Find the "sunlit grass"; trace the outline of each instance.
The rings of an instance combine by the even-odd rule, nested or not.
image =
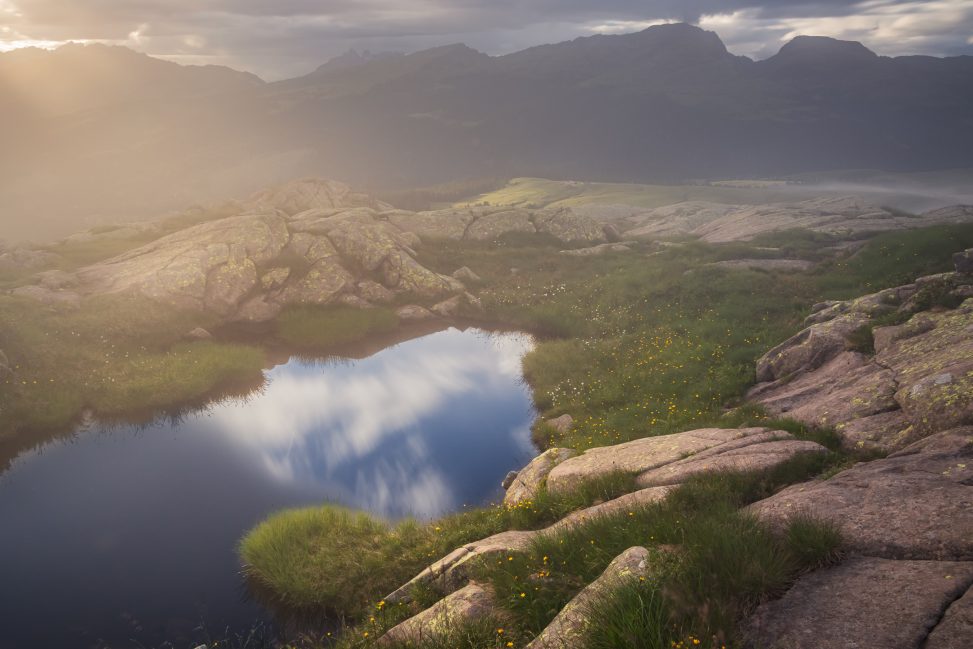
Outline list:
[[[189,401],[229,388],[259,385],[266,360],[263,351],[253,346],[215,342],[180,342],[183,335],[198,320],[139,298],[112,297],[93,300],[79,310],[46,308],[28,300],[0,298],[0,347],[10,359],[12,373],[0,379],[0,434],[63,428],[71,423],[84,408],[104,417],[144,414],[158,408],[180,407]]]

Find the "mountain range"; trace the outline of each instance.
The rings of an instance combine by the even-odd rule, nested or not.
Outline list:
[[[973,57],[880,57],[858,43],[799,36],[769,59],[756,61],[730,53],[716,34],[685,24],[655,26],[634,34],[593,36],[493,57],[458,44],[405,55],[350,52],[303,77],[272,83],[228,68],[180,66],[119,47],[68,45],[53,51],[19,50],[0,55],[0,213],[5,217],[0,239],[41,238],[63,234],[86,222],[141,218],[190,203],[246,193],[271,183],[307,175],[335,177],[372,192],[473,178],[526,175],[597,180],[671,182],[736,177],[774,177],[810,171],[862,168],[909,171],[973,166]]]

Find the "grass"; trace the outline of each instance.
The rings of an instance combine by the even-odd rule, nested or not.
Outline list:
[[[657,185],[622,183],[561,181],[527,177],[514,179],[499,188],[459,202],[458,206],[474,205],[513,206],[534,208],[547,207],[574,207],[592,204],[622,204],[648,208],[653,208],[685,201],[704,201],[729,204],[755,204],[792,201],[815,197],[813,191],[770,185],[762,187],[754,186],[738,187],[710,184],[688,185]]]
[[[578,591],[599,576],[611,560],[627,548],[639,545],[651,549],[650,578],[617,593],[590,613],[599,625],[590,647],[670,647],[695,637],[715,646],[731,645],[737,638],[736,622],[762,600],[782,592],[800,574],[836,559],[840,538],[832,526],[804,519],[789,525],[783,534],[775,533],[739,508],[783,484],[805,478],[804,467],[793,464],[790,471],[771,479],[764,475],[718,474],[699,477],[677,489],[667,500],[622,515],[594,520],[583,527],[540,538],[528,552],[504,560],[482,564],[477,578],[492,582],[505,611],[511,615],[514,623],[529,636],[537,635]]]
[[[208,341],[182,342],[182,335],[198,323],[192,315],[179,313],[142,299],[119,297],[95,298],[78,310],[45,307],[31,301],[0,296],[0,346],[9,358],[13,374],[3,378],[0,396],[0,437],[25,432],[56,430],[69,426],[84,408],[92,410],[96,415],[113,418],[142,417],[158,409],[176,408],[223,391],[257,387],[262,380],[262,369],[266,362],[264,353],[257,347]]]
[[[461,545],[508,529],[538,529],[557,521],[568,513],[598,501],[614,498],[635,489],[633,477],[623,474],[613,474],[584,485],[572,494],[556,497],[543,492],[535,500],[518,505],[466,510],[425,524],[412,520],[391,524],[368,515],[333,506],[286,511],[273,516],[250,531],[241,541],[240,552],[250,582],[270,605],[295,613],[327,612],[342,617],[353,617],[420,572],[423,568]]]
[[[446,638],[424,639],[421,647],[521,647],[538,634],[580,590],[599,576],[615,556],[636,544],[651,549],[650,577],[619,590],[587,613],[598,620],[598,631],[584,647],[598,648],[695,646],[693,638],[710,647],[730,646],[738,638],[737,621],[760,602],[780,593],[802,573],[838,560],[841,539],[833,526],[799,518],[777,533],[740,509],[745,505],[765,497],[788,484],[807,479],[816,468],[798,459],[766,474],[720,473],[697,477],[675,490],[667,500],[618,515],[588,520],[583,526],[539,536],[527,551],[493,560],[481,560],[474,568],[474,578],[493,587],[499,607],[494,616],[452,629]],[[307,582],[308,593],[325,589],[342,597],[344,588],[360,589],[361,579],[375,586],[375,575],[398,570],[418,531],[412,522],[401,528],[388,527],[364,515],[331,508],[290,512],[282,515],[303,529],[256,529],[243,544],[254,543],[269,551],[295,543],[294,538],[315,539],[325,564],[309,568],[304,560],[294,565],[315,572],[322,583]],[[420,588],[411,603],[390,605],[378,596],[366,597],[333,646],[342,649],[371,647],[385,631],[438,600],[438,592]],[[340,556],[352,546],[358,563],[336,565],[330,560],[338,543],[350,545],[338,550]],[[451,535],[449,517],[430,526],[445,536]],[[409,642],[388,645],[398,649],[413,647]],[[305,646],[320,646],[321,638],[306,641]],[[372,548],[387,547],[382,559]],[[308,519],[316,533],[306,535]],[[383,536],[396,534],[395,544]]]
[[[387,333],[395,330],[400,321],[392,310],[384,308],[362,309],[344,306],[330,307],[306,306],[294,306],[286,309],[276,320],[276,337],[288,346],[303,351],[326,350],[335,346],[365,339],[376,334]]]
[[[768,349],[800,329],[811,304],[826,299],[843,299],[914,280],[916,276],[950,269],[950,253],[973,245],[973,225],[962,225],[878,235],[856,254],[808,273],[779,273],[707,267],[707,263],[727,258],[766,255],[762,247],[771,243],[815,259],[821,256],[816,246],[832,245],[833,239],[796,232],[781,233],[752,244],[709,245],[693,243],[655,252],[645,246],[630,253],[590,259],[566,258],[553,247],[535,244],[518,247],[446,243],[423,253],[425,264],[444,271],[462,262],[486,279],[481,298],[493,318],[538,334],[542,340],[524,360],[525,375],[534,390],[535,402],[545,418],[571,413],[576,426],[561,438],[542,426],[534,430],[537,442],[583,449],[693,428],[719,421],[726,403],[735,403],[754,381],[754,361]],[[867,332],[862,332],[862,349],[869,348]]]

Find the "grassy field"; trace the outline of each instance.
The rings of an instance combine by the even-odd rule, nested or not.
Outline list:
[[[780,592],[801,572],[833,559],[838,540],[833,528],[811,521],[799,521],[782,535],[775,535],[739,511],[741,505],[765,497],[786,484],[836,472],[857,459],[842,452],[832,431],[812,431],[791,422],[770,421],[753,406],[727,412],[754,380],[754,359],[798,329],[812,302],[855,296],[951,268],[950,253],[973,245],[973,226],[948,226],[877,236],[856,257],[823,262],[811,273],[784,273],[720,268],[706,265],[722,259],[766,255],[759,247],[774,244],[790,255],[820,261],[823,241],[798,233],[783,233],[753,244],[707,245],[693,243],[657,251],[649,247],[603,258],[566,257],[544,241],[522,237],[493,244],[444,244],[424,251],[422,262],[437,270],[467,264],[486,281],[481,296],[491,318],[540,334],[538,345],[524,360],[525,372],[544,417],[572,413],[576,427],[563,437],[540,425],[536,432],[538,443],[582,449],[710,425],[762,424],[786,429],[834,449],[827,459],[801,459],[766,476],[709,476],[686,486],[665,503],[548,539],[498,565],[481,565],[480,579],[492,583],[502,602],[502,637],[488,624],[458,630],[448,646],[488,647],[525,645],[583,585],[598,575],[615,555],[631,545],[678,545],[680,559],[661,568],[661,581],[637,587],[604,604],[598,647],[627,647],[734,646],[739,618],[761,600]],[[339,611],[352,625],[337,645],[343,648],[368,647],[384,630],[436,599],[434,592],[418,597],[414,605],[384,610],[379,599],[430,562],[465,542],[503,530],[537,528],[590,500],[590,494],[553,507],[542,496],[527,514],[498,507],[463,512],[425,526],[410,522],[394,526],[331,508],[285,513],[254,529],[240,547],[252,579],[280,603],[298,610]],[[635,634],[643,641],[625,644]]]
[[[803,190],[798,186],[783,186],[773,184],[762,186],[688,185],[649,185],[645,184],[560,181],[537,178],[515,178],[504,187],[458,202],[456,206],[477,205],[532,207],[575,207],[593,204],[622,204],[648,208],[653,208],[685,201],[704,201],[729,204],[758,204],[811,198],[816,195],[810,189]]]
[[[853,170],[815,174],[811,173],[775,180],[731,180],[705,183],[674,185],[660,185],[629,183],[562,181],[539,178],[514,178],[504,185],[458,201],[457,206],[484,204],[496,206],[545,207],[574,207],[600,203],[632,205],[638,207],[653,208],[685,201],[703,201],[727,204],[762,204],[806,200],[824,196],[861,195],[873,204],[894,206],[910,211],[922,211],[947,204],[969,203],[973,198],[970,189],[973,173],[969,168],[931,172],[911,173],[880,172],[872,170]],[[930,197],[944,197],[938,201]]]
[[[360,309],[346,306],[328,307],[306,306],[294,306],[285,310],[275,321],[275,334],[281,343],[293,349],[303,352],[310,352],[327,350],[346,343],[363,340],[369,337],[394,331],[399,326],[399,320],[392,310],[385,308]]]
[[[819,471],[828,459],[804,457],[764,474],[715,474],[695,479],[675,491],[666,501],[613,516],[591,519],[581,527],[540,536],[527,551],[478,562],[473,568],[473,578],[492,587],[500,608],[493,617],[451,629],[450,636],[436,642],[388,644],[395,649],[426,647],[523,647],[586,585],[597,578],[615,556],[634,545],[650,548],[653,558],[651,578],[601,604],[610,610],[590,612],[599,619],[597,647],[673,647],[677,642],[703,638],[706,649],[731,646],[738,634],[736,626],[741,614],[768,596],[779,593],[800,573],[835,560],[840,537],[832,526],[798,518],[783,534],[773,533],[739,508]],[[393,528],[366,515],[328,508],[283,513],[243,541],[244,556],[267,552],[293,560],[293,544],[302,544],[299,553],[320,558],[310,571],[304,566],[299,573],[308,597],[345,599],[349,590],[365,600],[357,609],[356,624],[343,630],[334,646],[340,649],[366,649],[388,629],[437,600],[443,595],[430,586],[415,590],[412,602],[391,604],[380,598],[397,585],[388,572],[401,570],[404,556],[421,568],[429,561],[421,554],[428,550],[437,558],[467,534],[478,539],[485,531],[510,527],[498,518],[485,526],[485,516],[502,517],[505,510],[480,510],[442,519],[424,529],[409,521]],[[305,646],[331,645],[325,637],[306,638]],[[550,520],[548,511],[517,522]],[[575,494],[570,500],[578,507],[588,499]],[[421,538],[423,533],[436,539],[432,545]],[[311,573],[315,583],[303,581]]]
[[[0,437],[44,430],[67,428],[85,408],[104,418],[139,417],[169,408],[180,408],[227,390],[259,387],[266,358],[258,347],[209,341],[185,342],[182,335],[199,324],[199,317],[178,313],[144,299],[113,297],[91,300],[78,310],[42,306],[34,301],[0,296],[0,347],[8,358],[12,371],[1,379],[4,390],[0,391]]]

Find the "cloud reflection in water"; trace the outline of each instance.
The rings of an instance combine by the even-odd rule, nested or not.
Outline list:
[[[520,382],[520,361],[533,342],[523,334],[479,334],[474,336],[452,329],[398,345],[360,361],[326,365],[293,361],[269,371],[267,389],[242,408],[235,404],[215,408],[208,417],[210,424],[227,436],[276,481],[319,493],[347,505],[390,516],[413,515],[425,518],[459,507],[476,491],[463,483],[478,473],[477,466],[491,465],[499,452],[521,461],[531,453],[529,442],[530,406],[526,388]]]

